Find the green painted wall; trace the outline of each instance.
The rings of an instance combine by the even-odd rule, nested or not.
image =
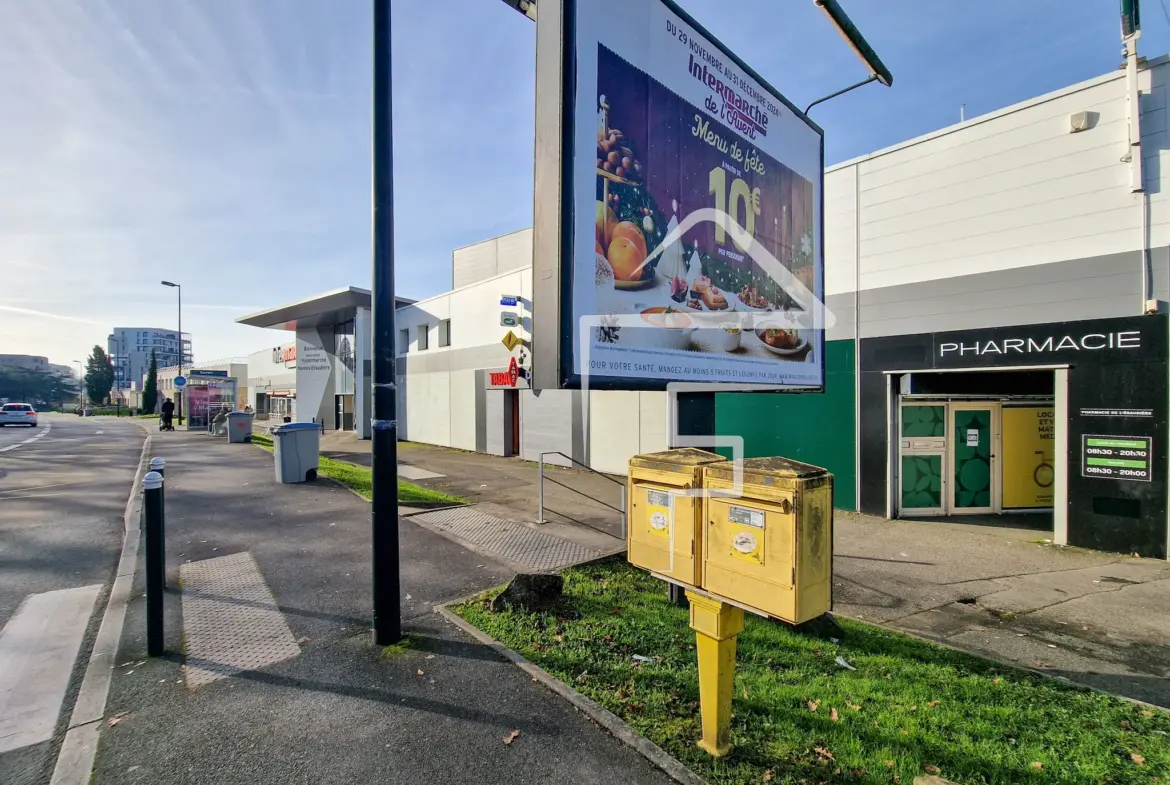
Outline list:
[[[826,468],[835,475],[834,505],[842,509],[855,509],[855,344],[853,340],[826,342],[826,385],[824,394],[728,393],[716,395],[716,434],[721,435],[741,435],[745,441],[745,457],[782,456]]]

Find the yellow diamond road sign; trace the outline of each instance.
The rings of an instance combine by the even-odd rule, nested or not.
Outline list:
[[[517,346],[524,342],[510,329],[503,338],[502,342],[509,351],[513,351]]]

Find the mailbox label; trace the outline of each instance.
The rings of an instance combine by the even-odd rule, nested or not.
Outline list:
[[[765,516],[763,511],[740,507],[731,506],[729,512],[729,520],[733,523],[756,528],[761,529],[765,528]]]
[[[671,525],[673,514],[673,496],[667,492],[647,489],[646,493],[649,533],[660,537],[667,538],[671,535]]]

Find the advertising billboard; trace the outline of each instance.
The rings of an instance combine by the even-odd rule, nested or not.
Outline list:
[[[556,356],[559,386],[605,388],[662,389],[672,382],[726,383],[815,390],[823,386],[824,343],[822,202],[823,132],[675,5],[663,0],[567,0],[562,6],[563,59],[561,204]],[[536,364],[549,361],[547,333],[536,334]],[[538,161],[537,232],[541,232],[541,173]],[[540,268],[541,244],[538,236],[535,267]],[[538,328],[550,322],[537,314]]]

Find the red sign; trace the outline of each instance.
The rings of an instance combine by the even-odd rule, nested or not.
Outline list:
[[[278,347],[273,349],[273,364],[284,364],[295,363],[297,358],[296,349],[296,344],[283,347]]]
[[[509,366],[507,371],[497,372],[489,372],[489,385],[493,387],[501,387],[516,388],[519,380],[519,368],[517,360],[514,356],[510,361]]]

